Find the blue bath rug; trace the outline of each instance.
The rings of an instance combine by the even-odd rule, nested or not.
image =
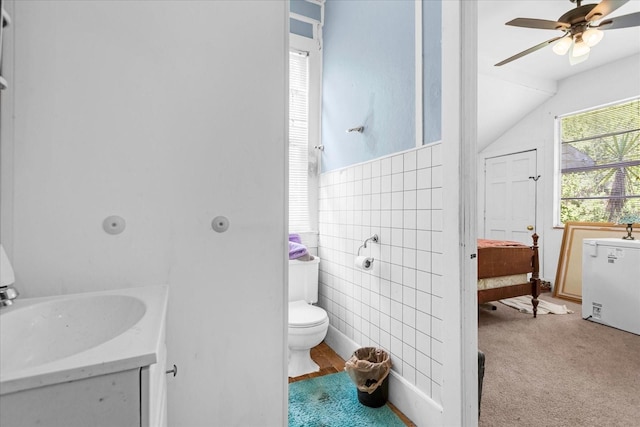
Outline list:
[[[289,427],[388,427],[404,427],[405,425],[387,405],[377,408],[372,408],[362,405],[357,398],[357,389],[346,372],[342,372],[300,381],[289,384],[289,408],[288,412],[289,422]]]

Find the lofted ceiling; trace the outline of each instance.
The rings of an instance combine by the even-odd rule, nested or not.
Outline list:
[[[567,56],[559,56],[554,53],[551,45],[500,67],[495,68],[494,64],[540,43],[563,34],[558,30],[545,30],[506,26],[505,22],[515,18],[535,18],[555,21],[566,12],[577,6],[568,0],[478,0],[478,151],[484,149],[534,109],[555,94],[558,82],[574,75],[640,52],[640,27],[615,29],[606,31],[601,42],[591,50],[588,60],[572,67]],[[631,0],[606,17],[611,18],[640,11],[640,0]],[[583,5],[600,3],[596,0],[584,0]]]

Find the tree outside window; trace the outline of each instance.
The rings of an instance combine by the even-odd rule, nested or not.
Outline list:
[[[576,221],[589,222],[617,222],[622,215],[640,213],[640,98],[560,118],[561,167],[560,194],[560,222]]]

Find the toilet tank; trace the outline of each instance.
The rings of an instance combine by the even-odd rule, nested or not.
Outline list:
[[[307,261],[289,260],[289,301],[305,300],[309,303],[316,303],[318,299],[319,266],[320,260],[316,255],[313,260]]]

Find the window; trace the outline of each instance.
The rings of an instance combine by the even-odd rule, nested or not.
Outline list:
[[[291,51],[289,57],[289,174],[289,230],[300,232],[310,231],[308,185],[309,115],[309,88],[308,53],[304,52]]]
[[[289,231],[298,233],[317,232],[318,210],[318,175],[320,156],[320,151],[313,148],[319,145],[320,109],[320,49],[317,40],[290,34],[289,71]]]
[[[560,167],[560,189],[559,218],[561,223],[572,221],[595,222],[616,222],[623,215],[629,213],[640,213],[640,98],[566,116],[559,117]]]

